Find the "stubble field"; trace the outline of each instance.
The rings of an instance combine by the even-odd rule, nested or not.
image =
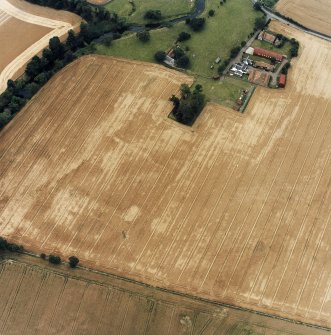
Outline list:
[[[331,47],[326,42],[280,26],[274,28],[298,39],[301,43],[301,56],[293,64],[287,88],[283,90],[257,89],[244,116],[209,103],[192,129],[181,126],[166,118],[172,107],[168,99],[183,82],[192,83],[192,78],[156,65],[97,56],[81,59],[60,72],[0,134],[0,234],[36,252],[54,252],[64,256],[77,255],[85,265],[126,276],[145,282],[229,303],[330,327],[331,304],[330,243],[331,189],[330,185],[331,117],[330,95]]]
[[[300,23],[307,27],[326,34],[331,35],[331,6],[329,0],[281,0],[276,4],[276,9],[283,14],[294,19]]]
[[[179,295],[103,274],[98,274],[80,269],[69,270],[67,266],[49,266],[43,261],[24,256],[0,260],[0,294],[1,298],[0,333],[8,335],[50,334],[81,335],[193,335],[327,335],[326,331],[247,312]]]
[[[0,70],[0,93],[6,89],[8,79],[16,79],[24,70],[25,65],[33,56],[37,54],[44,48],[48,46],[49,39],[55,36],[63,37],[69,29],[75,29],[79,26],[81,19],[77,16],[73,14],[33,5],[21,0],[0,0],[0,43],[1,47]]]

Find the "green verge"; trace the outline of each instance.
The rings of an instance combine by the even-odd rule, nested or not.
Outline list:
[[[188,48],[187,55],[189,56],[191,64],[186,73],[198,77],[197,82],[203,85],[204,92],[208,100],[213,101],[217,101],[227,106],[232,106],[234,101],[239,97],[240,89],[249,88],[249,84],[232,78],[227,79],[223,82],[217,82],[211,79],[212,76],[217,74],[217,68],[219,64],[213,63],[217,57],[221,57],[222,61],[228,58],[232,48],[239,46],[241,42],[248,40],[248,35],[252,32],[256,18],[261,17],[262,13],[254,10],[250,1],[244,0],[229,0],[221,7],[219,0],[206,0],[206,6],[205,11],[201,16],[206,18],[206,23],[204,29],[200,32],[194,32],[183,22],[177,24],[171,27],[150,31],[151,37],[150,41],[146,43],[142,43],[136,38],[135,34],[130,34],[118,40],[114,40],[110,48],[103,45],[96,45],[96,52],[99,54],[126,58],[151,62],[155,62],[154,57],[155,52],[159,50],[167,50],[173,46],[179,33],[183,31],[189,32],[192,36],[190,40],[180,43],[183,50]],[[208,11],[211,9],[215,10],[215,15],[208,18]],[[238,95],[238,87],[240,87]]]
[[[133,0],[131,4],[128,0],[114,0],[104,6],[111,12],[116,12],[119,16],[124,17],[130,22],[141,23],[145,23],[149,22],[143,18],[146,11],[151,9],[156,10],[160,10],[163,18],[175,17],[186,14],[193,10],[194,6],[194,1],[188,0]]]
[[[233,78],[226,77],[221,81],[216,81],[205,78],[200,77],[196,79],[194,84],[198,84],[202,85],[208,101],[217,103],[225,106],[231,108],[233,107],[234,103],[240,96],[242,90],[249,90],[255,86],[249,83],[249,82]]]

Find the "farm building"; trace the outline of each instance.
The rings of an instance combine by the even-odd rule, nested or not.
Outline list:
[[[268,71],[272,71],[274,70],[274,66],[265,62],[260,61],[256,61],[254,64],[254,67],[263,69]]]
[[[285,57],[285,56],[275,52],[268,50],[260,48],[254,48],[253,55],[262,57],[270,59],[274,58],[277,60],[275,61],[281,62]]]
[[[281,74],[278,81],[278,86],[282,88],[284,88],[286,85],[286,79],[287,79],[285,74]]]
[[[272,35],[273,34],[268,33],[265,31],[261,31],[258,37],[259,40],[265,41],[269,43],[274,44],[275,40],[276,40],[276,36]]]

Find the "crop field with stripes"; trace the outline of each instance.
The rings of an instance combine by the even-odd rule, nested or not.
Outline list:
[[[78,269],[68,270],[67,266],[49,266],[43,261],[32,259],[28,256],[21,258],[0,260],[0,333],[8,335],[18,334],[23,335],[36,334],[45,335],[58,334],[75,335],[218,335],[327,335],[325,331],[250,313],[246,311],[237,310],[162,291],[109,276]]]
[[[181,126],[167,117],[172,108],[168,98],[177,92],[181,82],[193,82],[189,76],[156,65],[97,56],[81,58],[54,77],[7,127],[0,134],[0,234],[34,252],[53,252],[66,257],[73,254],[80,258],[84,265],[156,285],[220,301],[327,327],[331,327],[331,260],[330,256],[331,178],[330,158],[331,148],[331,46],[325,42],[280,26],[274,28],[298,39],[301,43],[300,56],[293,62],[286,89],[275,90],[258,88],[243,115],[214,104],[208,104],[192,128]]]

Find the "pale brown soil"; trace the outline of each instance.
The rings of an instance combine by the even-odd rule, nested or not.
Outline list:
[[[2,46],[1,50],[0,65],[0,72],[14,59],[31,45],[40,39],[52,30],[49,28],[40,26],[29,23],[10,17],[7,21],[0,25],[0,45]]]
[[[331,5],[330,0],[279,0],[276,6],[276,9],[283,14],[293,19],[307,27],[326,34],[331,35]]]
[[[30,3],[24,0],[6,0],[20,10],[42,17],[65,22],[69,23],[74,26],[79,26],[82,18],[75,14],[67,11],[61,10],[55,10],[51,8],[42,6],[38,6]]]
[[[0,134],[0,233],[34,251],[54,252],[67,256],[75,254],[90,266],[146,282],[222,301],[331,327],[330,265],[331,195],[330,179],[331,125],[331,44],[288,28],[273,27],[301,41],[300,57],[293,61],[286,90],[257,89],[244,115],[232,112],[213,104],[207,106],[192,129],[177,124],[166,117],[172,108],[168,98],[177,91],[180,83],[193,81],[185,75],[155,65],[100,57],[80,59],[56,76]]]
[[[126,281],[106,275],[93,273],[80,269],[69,270],[67,265],[55,266],[47,265],[48,262],[24,256],[15,257],[0,261],[0,304],[1,308],[0,321],[0,334],[13,335],[43,334],[112,335],[219,335],[327,335],[325,331],[291,323],[247,312],[205,302],[189,297],[183,297],[178,295]]]

